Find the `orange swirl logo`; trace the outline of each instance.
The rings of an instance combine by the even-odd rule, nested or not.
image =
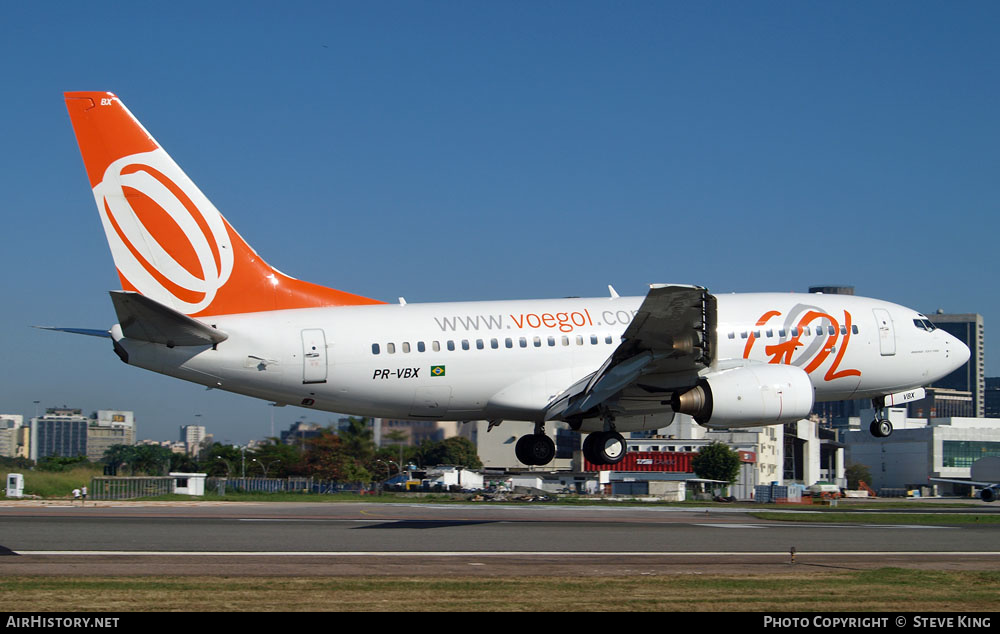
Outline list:
[[[845,310],[843,324],[830,314],[811,306],[797,305],[779,324],[779,343],[765,346],[765,354],[770,357],[769,363],[800,366],[808,375],[818,369],[834,354],[833,360],[823,377],[826,382],[841,378],[861,376],[861,371],[856,369],[840,369],[853,333],[852,314]],[[763,313],[756,323],[756,328],[767,327],[773,318],[783,316],[780,311],[773,310]],[[749,335],[744,351],[744,358],[748,360],[759,335],[753,330]],[[810,328],[814,329],[815,335],[807,336]],[[776,329],[772,326],[768,330],[770,335]]]
[[[94,192],[105,231],[119,274],[140,293],[186,314],[194,314],[208,307],[232,273],[234,260],[231,240],[225,223],[215,207],[161,148],[132,155],[117,160],[109,165]]]

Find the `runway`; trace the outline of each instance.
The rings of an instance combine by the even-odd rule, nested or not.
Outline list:
[[[684,572],[787,571],[790,566],[824,568],[918,567],[995,569],[1000,562],[1000,525],[795,524],[754,519],[746,509],[645,506],[586,506],[390,503],[88,503],[87,507],[19,502],[0,504],[0,556],[1,574],[98,574],[387,575],[427,576],[464,574],[565,575],[662,574]],[[937,513],[957,511],[928,508]]]

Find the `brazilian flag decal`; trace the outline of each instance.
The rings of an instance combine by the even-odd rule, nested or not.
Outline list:
[[[445,376],[445,366],[441,365],[436,366],[431,366],[430,371],[431,376],[437,377],[441,377]]]

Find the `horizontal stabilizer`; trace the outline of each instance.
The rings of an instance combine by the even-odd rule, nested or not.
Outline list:
[[[166,345],[170,347],[215,345],[227,339],[227,334],[138,293],[125,291],[111,291],[110,293],[124,336],[133,339]]]
[[[110,332],[106,330],[75,328],[61,328],[57,327],[35,326],[36,328],[54,331],[57,331],[90,336],[107,338],[111,338]]]

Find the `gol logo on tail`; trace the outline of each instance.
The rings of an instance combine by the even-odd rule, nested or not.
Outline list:
[[[164,151],[159,149],[127,156],[110,163],[94,192],[106,235],[119,273],[138,292],[187,314],[197,313],[211,304],[218,291],[228,280],[233,270],[234,258],[232,245],[226,224],[219,212]]]

